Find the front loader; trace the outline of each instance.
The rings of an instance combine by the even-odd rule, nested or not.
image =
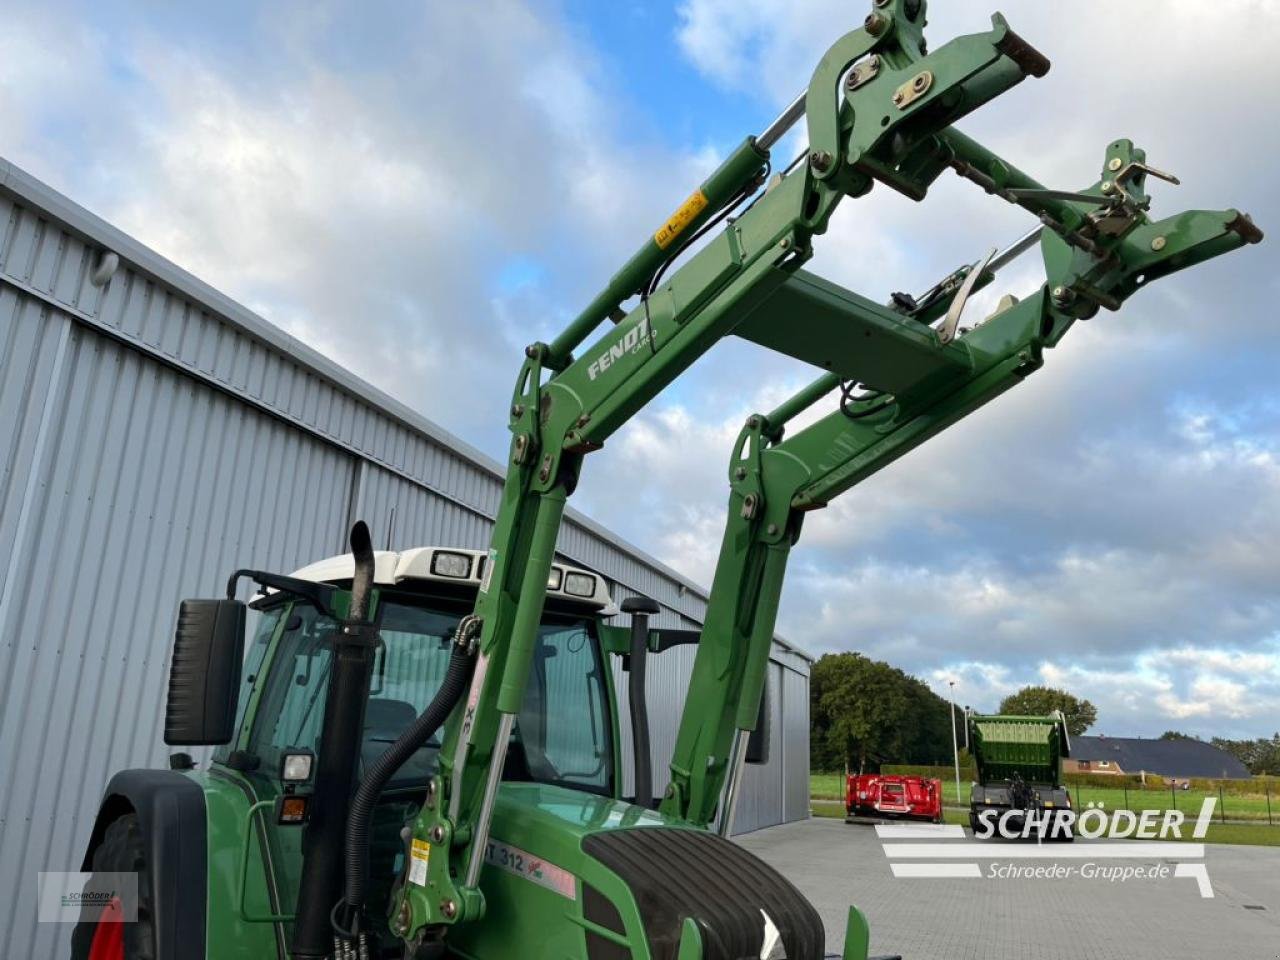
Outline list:
[[[209,879],[199,922],[206,956],[578,957],[593,959],[822,958],[826,939],[818,914],[789,882],[727,839],[757,716],[786,564],[805,516],[1032,374],[1076,321],[1119,306],[1136,291],[1162,276],[1262,238],[1248,217],[1235,210],[1191,211],[1155,221],[1149,214],[1148,179],[1166,179],[1128,139],[1106,145],[1098,177],[1077,191],[1047,188],[952,126],[1026,77],[1045,74],[1050,62],[996,14],[990,30],[927,48],[924,0],[876,0],[862,26],[836,41],[819,63],[806,91],[758,137],[748,137],[661,226],[556,339],[528,346],[510,403],[508,470],[489,549],[475,564],[474,603],[435,646],[432,694],[401,699],[418,707],[375,754],[364,739],[386,624],[363,538],[354,539],[359,562],[317,601],[311,582],[261,576],[258,583],[326,611],[327,695],[314,698],[322,721],[304,781],[285,781],[286,743],[275,788],[260,797],[261,755],[229,753],[206,775],[178,774],[206,797]],[[596,749],[603,781],[573,782],[537,748],[570,708],[550,697],[547,615],[560,522],[585,458],[719,340],[731,334],[806,362],[821,371],[813,383],[774,411],[749,418],[731,457],[729,514],[703,628],[694,638],[646,626],[651,607],[633,601],[631,629],[598,623],[582,628],[593,649],[626,657],[634,680],[648,656],[675,642],[697,640],[696,659],[663,797],[650,797],[643,724],[636,725],[636,792],[623,798],[614,752]],[[1036,217],[1037,227],[1007,250],[958,268],[921,295],[869,299],[802,270],[839,204],[881,185],[919,201],[948,169]],[[1047,277],[1036,293],[975,320],[965,305],[1013,257],[1036,247]],[[269,671],[237,702],[215,697],[224,717],[218,734],[252,744]],[[617,720],[607,683],[597,706],[578,704],[570,720],[592,729]],[[845,960],[865,960],[869,935],[864,917],[851,907],[843,947]],[[776,171],[771,152],[803,117],[809,145]],[[235,629],[237,607],[208,615],[204,638]],[[822,401],[835,408],[788,436],[787,425]],[[179,688],[205,690],[199,668],[179,672]],[[238,878],[214,897],[215,864]],[[198,728],[186,742],[223,744]],[[109,814],[129,808],[126,794],[112,801]]]

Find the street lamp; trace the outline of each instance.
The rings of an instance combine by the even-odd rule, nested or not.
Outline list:
[[[959,761],[958,755],[959,745],[957,737],[954,694],[955,680],[949,680],[950,702],[953,748],[957,804],[961,804]]]

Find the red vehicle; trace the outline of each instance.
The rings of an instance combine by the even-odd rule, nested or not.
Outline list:
[[[899,819],[941,823],[943,819],[941,780],[915,776],[862,774],[848,776],[846,795],[846,822],[855,822],[860,820]]]

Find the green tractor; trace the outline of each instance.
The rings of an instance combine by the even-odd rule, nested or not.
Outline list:
[[[140,872],[140,922],[121,926],[94,916],[75,930],[75,956],[89,957],[95,937],[118,939],[122,956],[195,956],[203,939],[207,958],[285,956],[307,861],[302,848],[308,829],[323,829],[328,750],[343,729],[356,729],[356,772],[367,773],[436,697],[446,682],[460,624],[471,614],[489,562],[485,551],[433,547],[371,554],[362,524],[353,533],[356,554],[329,558],[286,576],[241,569],[230,580],[227,599],[185,601],[179,613],[165,735],[172,745],[219,743],[207,770],[197,770],[190,754],[173,754],[170,771],[124,770],[109,783],[84,869],[105,873]],[[697,640],[697,632],[647,627],[657,605],[636,597],[623,602],[630,629],[609,624],[619,613],[599,575],[557,562],[551,568],[528,687],[513,727],[486,855],[491,915],[515,930],[576,895],[574,876],[591,876],[576,857],[558,857],[575,868],[573,874],[502,838],[544,834],[572,844],[604,826],[662,823],[652,808],[643,663],[648,653]],[[418,743],[384,782],[368,813],[368,872],[370,901],[386,905],[400,876],[414,877],[420,859],[402,834],[429,794],[442,743],[436,733]],[[610,656],[623,656],[630,676],[636,790],[620,803],[622,748]],[[339,687],[338,658],[368,660],[367,681],[354,694]],[[371,911],[373,956],[396,952],[384,911]],[[258,585],[258,596],[246,605],[234,599],[240,580]],[[767,760],[767,744],[761,739],[744,758],[748,763]],[[251,610],[257,621],[246,651],[246,622]],[[534,914],[516,913],[516,905],[531,896]],[[367,612],[356,622],[349,615],[361,605]]]
[[[1167,178],[1126,138],[1106,144],[1097,176],[1079,190],[1049,189],[952,125],[1050,63],[996,14],[990,30],[927,47],[924,0],[875,0],[866,21],[831,45],[804,92],[760,135],[747,137],[656,231],[556,339],[528,345],[510,400],[507,473],[488,552],[439,550],[374,557],[364,525],[352,531],[353,560],[332,561],[292,577],[241,571],[220,600],[187,601],[179,614],[166,721],[167,743],[221,748],[209,770],[127,771],[112,779],[85,856],[86,869],[137,871],[144,909],[135,925],[89,917],[76,938],[79,958],[160,958],[584,958],[588,960],[822,960],[827,937],[817,912],[787,880],[728,839],[744,764],[758,743],[764,679],[787,562],[806,516],[1042,368],[1048,352],[1081,320],[1112,309],[1155,280],[1263,238],[1239,210],[1193,210],[1153,220],[1147,180]],[[701,632],[649,630],[653,604],[634,599],[629,626],[606,624],[599,583],[554,561],[561,518],[587,456],[716,343],[733,334],[816,367],[818,378],[771,412],[749,417],[730,457],[728,517]],[[1009,247],[960,266],[920,295],[863,296],[802,270],[840,203],[881,185],[916,201],[948,170],[1035,217],[1035,227]],[[652,797],[642,695],[645,658],[676,642],[696,642],[696,658],[662,797]],[[1017,255],[1038,249],[1046,279],[1029,297],[1004,297],[991,315],[975,319],[965,305]],[[609,655],[628,658],[636,789],[623,797]],[[239,683],[247,607],[234,597],[240,575],[261,585],[257,627]],[[866,960],[868,925],[851,906],[842,945],[844,960]],[[792,161],[775,164],[771,152],[802,118],[809,143]],[[821,402],[829,411],[799,428],[792,421]]]

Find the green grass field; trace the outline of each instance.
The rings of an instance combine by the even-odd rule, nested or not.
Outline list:
[[[1280,846],[1280,823],[1270,827],[1265,822],[1258,824],[1246,823],[1210,824],[1203,843]],[[811,803],[811,810],[814,817],[843,819],[845,815],[843,801],[822,800],[815,797]],[[945,823],[968,825],[968,815],[963,809],[947,808],[944,812]],[[1187,829],[1180,842],[1196,842],[1190,835]],[[1177,842],[1173,837],[1167,842]]]
[[[1101,804],[1108,810],[1126,809],[1135,811],[1177,809],[1191,817],[1198,813],[1206,796],[1218,798],[1218,794],[1197,790],[1137,789],[1107,788],[1067,783],[1076,808],[1084,808],[1088,803]],[[1251,794],[1224,793],[1214,811],[1214,820],[1220,820],[1225,812],[1226,821],[1253,821],[1268,822],[1268,799],[1265,793]],[[844,777],[839,774],[813,773],[811,777],[811,797],[816,800],[844,800]],[[944,801],[948,806],[967,807],[970,799],[970,783],[962,781],[957,798],[955,780],[943,781]],[[1280,793],[1272,793],[1270,800],[1270,819],[1274,825],[1280,826]]]

